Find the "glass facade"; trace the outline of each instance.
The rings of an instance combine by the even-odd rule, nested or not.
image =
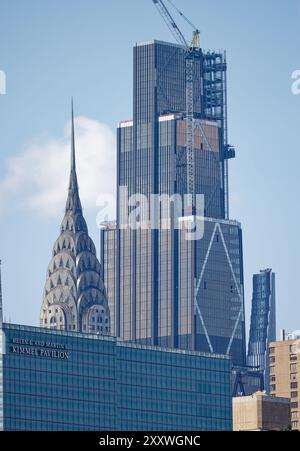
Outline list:
[[[151,284],[152,271],[149,244],[152,230],[136,231],[132,230],[102,229],[102,258],[106,263],[104,267],[104,283],[113,285],[111,292],[117,291],[117,296],[108,297],[110,309],[115,310],[119,307],[119,328],[114,331],[125,340],[152,345],[154,333],[157,345],[193,350],[231,355],[234,364],[245,365],[245,331],[242,254],[242,237],[240,224],[234,221],[220,220],[205,218],[203,238],[197,241],[186,241],[184,230],[158,230],[159,247],[158,260],[158,280],[157,284],[158,298],[156,318],[152,309]],[[113,265],[108,262],[120,253],[119,273],[114,272]],[[117,244],[116,235],[120,236],[120,248],[116,245],[112,254],[106,254],[105,249]],[[156,331],[151,328],[154,321],[158,322]],[[139,248],[137,255],[135,250],[138,244]]]
[[[270,269],[260,270],[260,273],[253,275],[253,287],[252,304],[250,328],[247,362],[248,366],[258,367],[259,370],[264,372],[265,388],[269,393],[269,365],[268,344],[272,341],[276,341],[276,314],[275,291],[275,273]]]
[[[8,325],[3,326],[5,345],[3,359],[3,408],[4,418],[3,422],[4,430],[95,430],[99,429],[108,430],[114,426],[115,416],[115,344],[113,339],[98,337],[68,332],[21,326]]]
[[[243,262],[242,245],[242,233],[240,224],[236,221],[222,220],[218,221],[207,217],[205,223],[205,232],[202,239],[196,242],[197,259],[195,265],[196,278],[197,282],[196,287],[196,329],[195,333],[197,350],[227,354],[231,355],[234,363],[240,365],[245,364],[246,349],[245,330]]]
[[[3,346],[1,356],[3,364],[0,381],[3,388],[1,395],[1,427],[5,430],[143,430],[231,430],[231,360],[225,356],[141,346],[120,341],[113,337],[7,324],[3,324]]]
[[[4,342],[3,338],[4,338],[2,331],[2,328],[0,330],[0,431],[3,430],[3,360],[4,346]],[[2,326],[2,322],[1,325]]]
[[[153,348],[143,349],[138,346],[119,343],[118,349],[118,370],[122,377],[122,383],[119,387],[120,391],[119,407],[122,417],[120,428],[124,430],[198,430],[231,430],[231,386],[229,381],[231,372],[230,360],[218,357],[214,358],[194,353],[187,353],[170,350]]]
[[[245,354],[242,236],[240,223],[227,219],[227,143],[226,108],[226,60],[224,54],[198,51],[195,57],[194,66],[194,106],[193,129],[195,193],[203,196],[205,224],[203,239],[191,242],[185,240],[185,234],[174,226],[170,215],[161,208],[159,212],[158,226],[137,230],[122,228],[133,208],[123,198],[121,191],[126,186],[128,196],[144,194],[149,199],[153,194],[183,197],[187,192],[186,110],[185,69],[185,54],[181,46],[157,41],[134,45],[133,56],[133,120],[120,122],[117,132],[117,184],[118,188],[117,217],[115,229],[105,226],[101,232],[101,258],[110,309],[114,316],[113,334],[125,340],[143,344],[226,354],[232,355],[235,365],[245,365]],[[151,218],[151,201],[145,210],[141,210],[140,224]],[[163,228],[164,217],[170,220],[168,229]],[[181,216],[187,214],[183,207]]]

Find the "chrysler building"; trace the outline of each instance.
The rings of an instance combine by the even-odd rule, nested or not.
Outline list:
[[[41,327],[106,335],[110,334],[110,317],[105,288],[103,283],[101,266],[96,256],[95,245],[89,236],[86,222],[83,216],[79,193],[76,171],[75,152],[74,123],[73,106],[72,104],[71,154],[70,178],[65,213],[61,226],[60,234],[53,247],[52,258],[48,266],[42,306],[40,316],[40,323]]]

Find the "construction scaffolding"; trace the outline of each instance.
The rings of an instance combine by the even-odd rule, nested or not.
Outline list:
[[[229,197],[228,174],[228,159],[235,157],[235,151],[233,147],[228,144],[227,106],[227,75],[226,52],[218,51],[205,51],[203,54],[203,92],[204,114],[205,118],[217,121],[221,127],[223,150],[223,165],[222,169],[224,176],[225,218],[229,219]]]

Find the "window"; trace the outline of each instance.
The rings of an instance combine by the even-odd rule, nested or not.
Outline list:
[[[292,381],[296,381],[297,379],[297,373],[291,373],[290,376],[290,380]]]
[[[275,356],[271,356],[270,359],[270,363],[275,363]]]
[[[290,365],[290,371],[292,372],[296,372],[297,370],[297,364],[295,363],[291,364]]]
[[[291,405],[291,409],[298,409],[298,402],[291,402],[290,407]]]
[[[277,390],[276,389],[276,384],[271,384],[270,386],[270,390],[273,391]]]
[[[293,391],[292,393],[291,391],[291,398],[297,398],[298,396],[298,392],[297,391]]]
[[[275,352],[275,348],[274,347],[270,347],[269,349],[269,353],[272,354],[276,353]]]
[[[273,375],[270,377],[270,381],[273,382],[277,381],[276,380],[276,376],[274,375]]]
[[[295,411],[291,413],[291,416],[292,420],[298,419],[298,413],[299,412]]]
[[[290,348],[290,353],[295,354],[299,353],[298,352],[298,346],[296,345],[291,345]]]
[[[297,382],[291,382],[290,387],[292,389],[297,389],[298,387],[298,386]]]
[[[290,356],[290,360],[293,361],[297,361],[297,355],[295,354],[291,354]]]
[[[292,421],[292,427],[293,429],[297,429],[298,427],[298,422],[296,421]]]
[[[271,366],[270,369],[270,373],[274,373],[275,371],[275,366]]]

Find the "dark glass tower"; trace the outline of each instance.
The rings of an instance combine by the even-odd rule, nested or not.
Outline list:
[[[135,45],[133,53],[133,121],[122,123],[118,129],[118,186],[123,184],[128,187],[129,195],[137,193],[149,194],[162,193],[186,193],[186,136],[184,116],[186,107],[185,84],[185,54],[183,46],[157,41]],[[195,173],[196,193],[204,194],[209,208],[205,215],[225,219],[225,172],[227,149],[225,141],[226,128],[225,123],[226,98],[225,83],[226,64],[224,54],[206,54],[199,50],[194,63],[194,100],[195,136],[194,140],[195,150]],[[214,201],[217,205],[212,208]]]
[[[187,241],[185,231],[175,227],[170,218],[170,226],[164,230],[160,216],[157,228],[144,227],[141,231],[123,227],[123,219],[132,211],[121,195],[121,187],[127,187],[129,196],[139,193],[149,197],[153,194],[183,195],[187,193],[187,179],[185,71],[185,54],[182,46],[158,41],[135,45],[133,55],[133,120],[120,123],[118,127],[117,171],[118,201],[116,226],[104,225],[101,235],[102,263],[110,308],[112,332],[125,340],[148,344],[232,355],[237,364],[245,364],[244,304],[243,291],[242,238],[240,223],[228,220],[227,181],[227,160],[234,153],[227,143],[226,110],[226,63],[224,54],[198,51],[194,63],[194,158],[195,194],[204,194],[204,234],[202,239],[195,241]],[[145,226],[148,211],[143,210],[140,220]],[[182,217],[181,222],[189,221],[188,217]]]
[[[275,273],[270,269],[260,270],[260,273],[253,275],[253,288],[252,303],[251,318],[249,340],[247,362],[249,366],[258,367],[259,370],[264,372],[265,388],[269,392],[269,366],[268,343],[272,341],[276,341],[276,312],[275,289]]]

